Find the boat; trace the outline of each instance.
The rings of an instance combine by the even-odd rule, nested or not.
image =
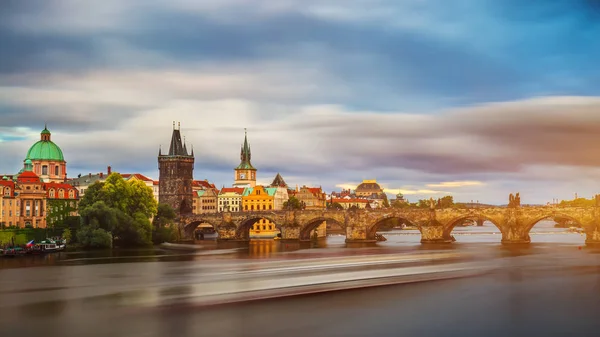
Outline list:
[[[46,239],[37,244],[36,244],[29,248],[28,253],[36,255],[56,252],[64,250],[66,246],[64,241],[60,240],[54,241],[56,240]]]
[[[26,254],[26,250],[21,247],[17,247],[10,247],[5,249],[3,253],[3,256],[8,257],[13,257],[20,256]]]

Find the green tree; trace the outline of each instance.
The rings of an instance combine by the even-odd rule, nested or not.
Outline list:
[[[284,209],[288,209],[297,210],[303,209],[303,205],[301,201],[295,197],[293,196],[292,196],[287,200],[289,201],[284,202],[284,206],[283,204]]]
[[[63,231],[62,236],[63,240],[64,238],[65,244],[71,243],[70,242],[72,238],[72,234],[70,229],[68,228],[65,228]]]
[[[406,202],[402,202],[398,200],[396,200],[392,203],[391,207],[396,208],[409,208],[410,206],[410,204]]]
[[[344,209],[342,205],[340,203],[336,202],[332,203],[328,203],[327,205],[327,208],[333,210],[342,210]]]
[[[84,226],[77,232],[77,239],[79,243],[83,248],[90,249],[95,249],[112,248],[112,238],[111,234],[103,229],[95,227],[94,225],[90,225]]]
[[[158,228],[167,226],[173,224],[176,218],[176,212],[171,206],[167,204],[162,203],[158,204],[157,213],[153,220],[153,225]]]
[[[170,205],[166,204],[158,204],[158,209],[157,214],[154,218],[152,224],[153,224],[152,237],[152,242],[155,244],[159,244],[165,242],[175,241],[177,237],[175,229],[173,226],[176,218],[176,212]]]
[[[83,226],[91,226],[95,229],[100,229],[112,233],[112,238],[116,246],[144,246],[152,244],[152,225],[149,219],[156,215],[158,208],[157,203],[153,196],[152,189],[139,180],[126,181],[117,173],[113,173],[107,177],[106,182],[98,182],[91,185],[87,190],[79,205]]]
[[[559,205],[559,206],[564,207],[586,207],[595,206],[595,200],[593,199],[579,198],[572,200],[565,201],[567,200],[562,200]]]
[[[453,196],[448,195],[450,196],[445,196],[441,198],[437,199],[437,207],[442,208],[450,208],[454,206],[454,203]]]

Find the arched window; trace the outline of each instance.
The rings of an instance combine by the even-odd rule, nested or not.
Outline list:
[[[48,167],[47,165],[43,165],[42,168],[42,175],[47,175],[48,173]]]
[[[55,191],[54,189],[50,189],[49,194],[50,198],[55,198]]]
[[[55,167],[55,175],[58,176],[59,174],[59,167],[57,164]]]
[[[58,198],[63,199],[64,197],[64,190],[62,189],[59,190]]]
[[[74,198],[74,192],[75,191],[71,190],[69,192],[69,198],[72,199]]]

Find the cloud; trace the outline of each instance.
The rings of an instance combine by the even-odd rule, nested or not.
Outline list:
[[[454,188],[469,186],[481,186],[486,185],[482,182],[478,181],[452,181],[450,182],[444,182],[432,184],[428,184],[425,186],[429,187]]]
[[[230,185],[244,131],[247,126],[260,181],[270,182],[279,171],[290,185],[314,184],[331,190],[339,183],[376,178],[389,191],[403,191],[418,197],[449,191],[461,198],[505,202],[507,194],[520,191],[527,202],[546,199],[550,195],[592,195],[598,187],[600,161],[596,145],[600,139],[598,50],[594,39],[600,32],[600,21],[588,3],[559,0],[551,3],[503,1],[498,3],[457,1],[449,8],[443,1],[339,0],[325,2],[313,0],[130,1],[126,4],[113,0],[83,4],[72,0],[7,1],[0,12],[0,38],[6,47],[0,54],[0,170],[9,173],[19,170],[28,147],[37,140],[44,122],[48,122],[55,141],[62,147],[69,164],[69,175],[99,171],[109,164],[120,171],[136,171],[156,177],[158,146],[168,147],[172,120],[181,121],[187,143],[194,146],[196,157],[196,177]]]

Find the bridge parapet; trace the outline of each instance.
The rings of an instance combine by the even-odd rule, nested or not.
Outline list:
[[[587,243],[600,243],[600,207],[519,206],[514,204],[512,207],[440,208],[401,208],[342,210],[292,210],[240,212],[228,212],[208,214],[180,216],[180,225],[188,238],[192,238],[194,229],[201,222],[209,223],[218,231],[221,239],[247,239],[247,233],[254,222],[263,218],[270,220],[281,230],[283,239],[296,240],[306,238],[308,233],[324,221],[336,223],[345,230],[347,241],[375,241],[375,235],[378,227],[383,221],[393,218],[402,219],[417,226],[421,233],[423,242],[454,242],[451,232],[456,225],[467,219],[479,221],[487,220],[496,225],[502,234],[502,243],[521,243],[530,242],[529,232],[537,222],[547,218],[564,217],[581,224],[587,235]]]

